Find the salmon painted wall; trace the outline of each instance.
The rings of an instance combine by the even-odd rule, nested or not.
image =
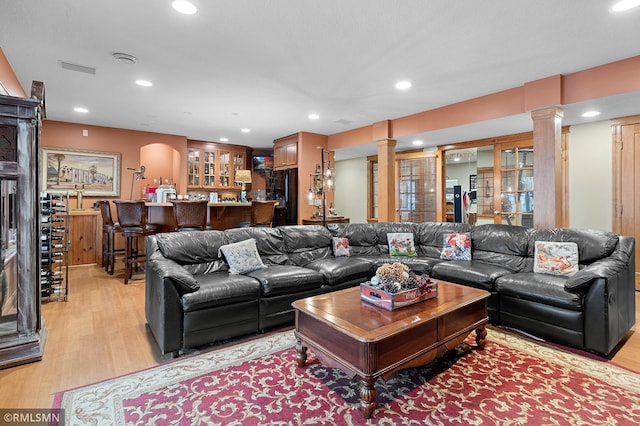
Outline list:
[[[305,132],[300,132],[298,139],[298,175],[299,179],[298,186],[298,223],[301,224],[303,219],[308,219],[316,212],[320,210],[316,207],[308,204],[308,193],[310,186],[310,175],[314,173],[316,169],[316,165],[320,165],[322,160],[322,152],[320,148],[327,150],[327,136],[323,135]],[[327,215],[329,206],[333,201],[334,197],[334,192],[326,192],[326,199]],[[331,163],[333,168],[333,155],[331,155]]]
[[[177,186],[178,191],[182,193],[186,192],[186,166],[187,144],[186,137],[146,132],[45,120],[42,127],[41,146],[96,151],[117,152],[121,154],[120,180],[121,184],[120,197],[111,197],[115,199],[128,199],[130,195],[133,173],[128,168],[138,169],[140,165],[145,165],[147,181],[135,181],[133,187],[133,199],[140,199],[142,187],[148,182],[151,186],[154,178],[164,177],[173,179]],[[91,206],[96,197],[85,197],[84,207]],[[72,209],[76,207],[75,197],[71,204]]]
[[[0,49],[0,82],[6,91],[10,96],[19,97],[27,97],[26,93],[20,84],[9,62],[1,48]]]
[[[403,117],[390,121],[391,139],[409,135],[525,113],[538,109],[572,103],[640,90],[640,56],[637,56],[566,75],[557,75],[526,83],[518,87]],[[376,141],[375,123],[360,128],[334,134],[328,136],[328,147],[332,150]]]

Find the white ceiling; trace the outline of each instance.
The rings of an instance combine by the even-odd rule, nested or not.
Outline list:
[[[514,87],[551,75],[566,74],[640,54],[640,8],[616,15],[608,10],[615,0],[401,0],[192,0],[200,12],[192,16],[178,15],[170,6],[171,0],[60,0],[34,1],[0,0],[0,45],[27,93],[33,80],[45,82],[48,119],[187,136],[191,139],[216,141],[225,136],[231,143],[269,149],[274,139],[299,131],[331,134],[427,110]],[[418,135],[428,146],[532,130],[530,117],[522,115]],[[598,120],[640,113],[640,91],[578,105],[565,105],[565,125],[585,121],[577,114],[591,105],[603,109]],[[375,144],[340,150],[338,160],[375,153]],[[96,68],[95,76],[61,68],[60,61]],[[120,51],[138,57],[135,65],[119,63],[111,55]],[[412,89],[399,92],[393,86],[399,78],[413,81]],[[398,150],[411,148],[412,136],[398,140]],[[150,89],[137,86],[133,81],[142,78],[155,83]],[[91,111],[83,116],[72,111],[79,104]],[[315,112],[322,118],[313,122],[306,117]],[[253,130],[248,134],[239,132],[244,126]]]

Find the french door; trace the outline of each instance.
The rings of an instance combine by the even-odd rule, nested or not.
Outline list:
[[[396,180],[397,184],[396,195],[396,221],[403,222],[436,222],[437,201],[436,180],[436,157],[434,153],[414,153],[412,154],[398,154],[396,161]]]
[[[518,142],[498,144],[494,145],[494,192],[493,190],[494,223],[533,227],[534,203],[533,140],[524,140]]]
[[[613,175],[614,187],[613,191],[614,203],[613,232],[622,235],[627,235],[635,237],[636,241],[640,241],[640,116],[613,121]],[[636,269],[635,289],[640,291],[640,251],[637,246],[635,259]]]

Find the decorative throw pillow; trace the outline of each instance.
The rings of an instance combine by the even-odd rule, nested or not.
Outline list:
[[[346,256],[350,256],[350,251],[348,238],[333,237],[333,248],[334,256],[339,257]]]
[[[261,259],[257,250],[256,241],[254,238],[239,242],[221,246],[218,253],[219,257],[223,254],[229,266],[229,272],[233,274],[241,274],[250,272],[262,268],[266,268]]]
[[[466,233],[454,233],[450,234],[443,235],[443,246],[440,258],[448,260],[461,260],[468,261],[472,260],[471,249],[471,237]]]
[[[387,236],[389,248],[389,256],[417,256],[414,244],[414,238],[412,233],[388,233]]]
[[[535,241],[534,266],[534,272],[539,273],[544,273],[556,275],[572,276],[579,270],[578,256],[578,247],[576,243],[570,242],[555,242]]]

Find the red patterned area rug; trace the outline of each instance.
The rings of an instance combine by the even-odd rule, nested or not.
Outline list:
[[[486,349],[454,352],[421,368],[404,370],[385,382],[380,380],[376,383],[377,407],[371,420],[363,419],[358,409],[357,383],[338,370],[323,367],[311,351],[305,368],[297,368],[295,361],[295,341],[292,331],[278,333],[229,347],[183,358],[140,372],[57,394],[53,406],[66,409],[67,424],[152,425],[359,425],[371,424],[392,425],[521,425],[640,425],[640,375],[604,362],[528,340],[490,327]]]

